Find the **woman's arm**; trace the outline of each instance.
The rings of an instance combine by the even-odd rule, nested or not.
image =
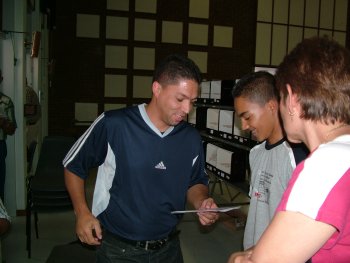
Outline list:
[[[312,257],[335,232],[336,228],[328,224],[314,220],[300,213],[287,211],[277,213],[270,224],[255,247],[250,258],[253,262],[260,263],[270,262],[291,263],[303,263]]]

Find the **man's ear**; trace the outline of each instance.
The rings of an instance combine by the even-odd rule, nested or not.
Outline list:
[[[159,95],[161,90],[161,86],[159,82],[155,81],[152,83],[152,92],[155,97],[159,97],[157,96]]]
[[[278,112],[278,101],[276,100],[271,99],[268,103],[268,105],[267,105],[269,110],[272,112]]]

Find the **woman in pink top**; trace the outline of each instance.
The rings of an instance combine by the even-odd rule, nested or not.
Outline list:
[[[262,263],[268,262],[291,263],[305,262],[309,260],[313,263],[350,263],[350,108],[350,52],[339,44],[326,38],[312,38],[304,40],[299,44],[287,55],[279,66],[276,75],[276,83],[280,93],[280,111],[284,127],[289,140],[293,142],[304,142],[311,152],[308,158],[297,166],[290,181],[287,189],[272,221],[255,247],[251,250],[232,254],[228,262],[233,263],[247,262]]]

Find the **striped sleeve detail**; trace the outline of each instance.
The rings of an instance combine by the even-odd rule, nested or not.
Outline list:
[[[104,117],[104,113],[102,113],[93,123],[85,132],[76,142],[69,151],[65,157],[63,161],[63,166],[66,167],[74,158],[84,144],[87,138],[88,138],[92,131],[99,121],[101,121]]]
[[[197,155],[193,160],[192,165],[193,167],[196,162],[199,156]]]

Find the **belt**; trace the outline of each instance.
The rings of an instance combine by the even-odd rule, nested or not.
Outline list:
[[[151,240],[137,241],[128,239],[107,231],[105,232],[107,233],[116,239],[123,242],[134,246],[138,248],[141,248],[145,250],[158,250],[168,243],[167,242],[171,240],[175,237],[179,235],[180,231],[178,230],[173,230],[166,238],[155,240]]]

